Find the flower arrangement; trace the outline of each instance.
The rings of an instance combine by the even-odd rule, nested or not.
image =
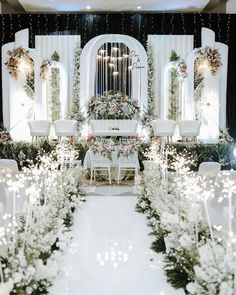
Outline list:
[[[140,191],[140,195],[137,206],[137,211],[147,214],[152,233],[155,239],[152,245],[152,249],[157,252],[161,252],[165,254],[164,263],[164,269],[167,276],[167,281],[171,283],[174,288],[183,288],[188,294],[199,295],[221,295],[225,294],[232,295],[235,293],[234,285],[235,263],[234,251],[233,247],[229,247],[229,243],[234,243],[234,240],[230,241],[228,236],[225,241],[221,239],[222,232],[218,232],[217,227],[212,228],[211,223],[207,222],[202,212],[203,204],[207,199],[211,197],[215,187],[211,185],[207,188],[205,179],[189,173],[182,155],[173,151],[169,152],[156,144],[153,148],[153,160],[145,167],[144,174],[144,186],[140,186],[140,179],[136,179],[136,191]],[[175,174],[168,174],[164,173],[168,168],[170,164],[170,169],[175,169]],[[228,193],[232,193],[230,184]],[[169,164],[168,157],[172,154]],[[228,182],[223,178],[222,183]],[[191,159],[186,158],[186,160],[191,162]]]
[[[3,266],[4,282],[13,280],[14,285],[12,294],[48,294],[48,289],[59,272],[58,260],[72,239],[69,229],[73,222],[73,216],[75,209],[79,208],[84,200],[80,179],[83,172],[80,167],[73,168],[66,170],[58,170],[61,160],[61,150],[59,146],[56,151],[47,156],[40,157],[40,165],[32,166],[21,173],[16,181],[12,180],[10,185],[8,178],[8,185],[16,188],[20,186],[17,182],[27,183],[27,187],[25,191],[26,196],[29,201],[28,206],[27,213],[19,218],[19,221],[15,232],[6,232],[6,236],[8,251],[4,258],[0,258]],[[72,161],[75,154],[72,149],[70,154]]]
[[[95,154],[96,153],[102,154],[101,155],[110,159],[111,159],[111,153],[113,149],[110,145],[109,143],[101,141],[94,141],[90,147],[91,151]]]
[[[0,142],[6,142],[11,140],[11,136],[10,135],[6,130],[4,127],[3,123],[0,123]]]
[[[52,62],[50,60],[46,59],[42,62],[42,65],[40,67],[40,76],[42,80],[47,80],[47,79],[49,75],[49,67],[51,66]]]
[[[183,79],[187,77],[188,75],[187,65],[184,59],[181,59],[181,60],[177,62],[176,67],[179,78],[182,78]]]
[[[28,55],[29,51],[21,47],[19,47],[13,50],[9,50],[8,53],[9,58],[7,62],[5,64],[8,70],[9,70],[9,74],[15,79],[18,79],[20,71],[20,65],[22,64],[22,60],[24,62],[26,66],[26,70],[25,71],[27,75],[31,73],[33,70],[33,66],[34,66],[32,58]]]
[[[209,47],[207,46],[208,47],[197,49],[196,48],[196,53],[199,54],[202,59],[206,59],[211,70],[212,75],[215,76],[217,73],[220,66],[222,66],[221,58],[221,54],[220,54],[218,49]]]
[[[126,143],[126,144],[124,143],[119,145],[117,149],[118,154],[117,155],[119,158],[121,155],[127,157],[135,153],[138,153],[138,150],[139,144],[134,142],[132,144],[132,142],[130,143]]]
[[[228,129],[224,130],[220,130],[222,129],[218,130],[220,131],[219,136],[219,143],[225,144],[228,143],[233,143],[234,141],[234,140],[229,134]]]
[[[88,108],[88,112],[89,116],[96,119],[131,119],[140,112],[140,108],[137,100],[132,99],[127,96],[124,96],[120,93],[114,93],[111,91],[107,92],[104,92],[104,94],[100,96],[96,97],[92,97],[89,102]]]
[[[153,53],[153,49],[150,43],[148,41],[147,43],[147,54],[148,72],[148,102],[147,115],[149,116],[153,116],[154,114],[154,96],[155,98],[154,84],[155,76],[154,78],[155,71]]]

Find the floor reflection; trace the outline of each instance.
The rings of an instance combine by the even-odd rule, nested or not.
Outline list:
[[[50,294],[53,295],[160,295],[181,295],[185,292],[173,290],[167,282],[162,269],[162,255],[158,255],[149,249],[153,238],[149,236],[150,229],[148,228],[145,216],[135,212],[136,197],[123,196],[116,197],[100,196],[90,196],[84,205],[83,209],[78,211],[78,215],[75,222],[73,233],[73,241],[60,262],[63,273],[52,288]]]

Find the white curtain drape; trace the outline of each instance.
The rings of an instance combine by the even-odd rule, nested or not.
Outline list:
[[[43,60],[44,59],[51,59],[51,55],[56,51],[59,55],[60,59],[60,62],[67,70],[68,75],[67,80],[68,89],[67,90],[67,109],[70,110],[72,101],[73,80],[74,62],[73,64],[74,51],[77,44],[80,43],[80,35],[48,35],[46,36],[35,36],[35,47],[39,52]]]
[[[155,71],[155,76],[154,74],[155,81],[154,85],[155,97],[154,101],[155,105],[155,113],[160,116],[161,108],[161,103],[162,99],[161,94],[161,73],[166,64],[170,61],[170,56],[173,49],[181,58],[185,59],[188,55],[193,49],[193,42],[194,40],[192,35],[148,35],[148,43],[152,46],[154,63]]]

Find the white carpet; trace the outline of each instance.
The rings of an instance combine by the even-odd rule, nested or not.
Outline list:
[[[162,262],[163,256],[152,252],[150,248],[152,238],[148,234],[150,230],[146,225],[146,220],[144,215],[136,213],[134,209],[136,202],[136,197],[130,196],[119,196],[110,198],[106,196],[89,196],[87,201],[82,209],[78,212],[73,229],[74,240],[60,262],[62,272],[55,283],[50,292],[51,295],[181,295],[185,293],[181,290],[177,291],[170,287],[162,270]]]

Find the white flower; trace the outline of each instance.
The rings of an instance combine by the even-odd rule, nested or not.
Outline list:
[[[15,284],[21,282],[23,278],[23,274],[18,272],[14,272],[16,273],[13,273],[13,280]]]
[[[185,248],[190,248],[192,246],[193,242],[192,237],[185,233],[179,238],[180,245]]]

